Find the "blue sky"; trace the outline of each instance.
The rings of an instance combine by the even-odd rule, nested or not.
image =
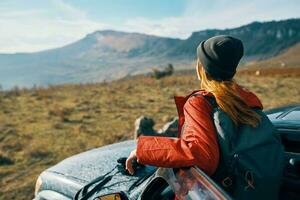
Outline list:
[[[194,31],[203,30],[209,28],[230,28],[235,27],[249,23],[253,21],[266,21],[300,17],[300,0],[187,0],[0,0],[0,53],[31,52],[62,46],[75,41],[83,37],[87,34],[98,30],[111,29],[132,32],[139,32],[161,36],[181,38],[186,38]]]

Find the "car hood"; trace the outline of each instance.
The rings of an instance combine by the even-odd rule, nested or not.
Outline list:
[[[136,146],[136,142],[132,140],[93,149],[76,155],[75,155],[64,160],[43,172],[40,177],[43,182],[41,190],[49,190],[58,192],[72,198],[79,189],[95,178],[103,175],[110,171],[118,164],[117,160],[122,157],[128,157],[130,153]],[[133,176],[124,175],[119,173],[118,175],[114,176],[112,180],[106,185],[105,189],[101,190],[96,194],[102,194],[108,191],[112,192],[115,191],[122,191],[126,192],[133,182],[148,174],[153,173],[156,168],[148,166],[138,172]]]
[[[72,156],[60,162],[47,170],[48,171],[61,174],[69,177],[73,177],[77,180],[79,179],[84,182],[89,182],[97,176],[103,175],[109,171],[117,165],[117,160],[122,157],[128,157],[130,153],[136,146],[135,141],[132,140],[105,146],[103,147],[92,149],[88,151]]]

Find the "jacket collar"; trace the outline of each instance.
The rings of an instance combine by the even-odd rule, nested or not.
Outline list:
[[[193,91],[189,94],[185,96],[180,96],[174,95],[174,100],[176,105],[178,116],[178,137],[182,136],[181,135],[181,130],[184,123],[184,114],[183,109],[184,105],[187,100],[191,95],[196,93],[202,90],[195,90]]]

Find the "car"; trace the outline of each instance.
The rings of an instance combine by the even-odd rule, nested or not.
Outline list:
[[[300,104],[293,104],[295,105],[290,105],[272,109],[265,112],[274,125],[277,129],[278,130],[285,148],[286,153],[289,154],[288,157],[297,159],[300,158],[298,154],[300,153],[300,135],[299,137],[300,131]]]
[[[175,194],[177,199],[233,199],[225,191],[199,168],[195,166],[191,167],[177,169],[167,168],[159,168],[151,166],[144,166],[136,163],[136,173],[130,176],[124,168],[126,158],[132,150],[136,148],[136,142],[132,140],[122,142],[90,150],[70,157],[47,169],[41,173],[36,182],[34,200],[40,200],[57,199],[61,200],[80,199],[106,200],[107,199],[131,200],[166,199],[175,199]],[[300,198],[300,104],[295,104],[265,111],[267,115],[277,129],[281,137],[285,147],[287,162],[288,163],[283,182],[282,187],[281,197],[285,199],[295,199]]]

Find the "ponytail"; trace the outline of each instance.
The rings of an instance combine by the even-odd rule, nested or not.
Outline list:
[[[237,86],[236,82],[233,79],[224,81],[217,81],[210,78],[208,74],[204,70],[198,62],[198,69],[201,79],[201,88],[213,94],[219,107],[230,116],[236,126],[240,124],[246,124],[255,127],[259,124],[261,119],[259,115],[248,106],[247,104],[239,95],[236,88]]]

